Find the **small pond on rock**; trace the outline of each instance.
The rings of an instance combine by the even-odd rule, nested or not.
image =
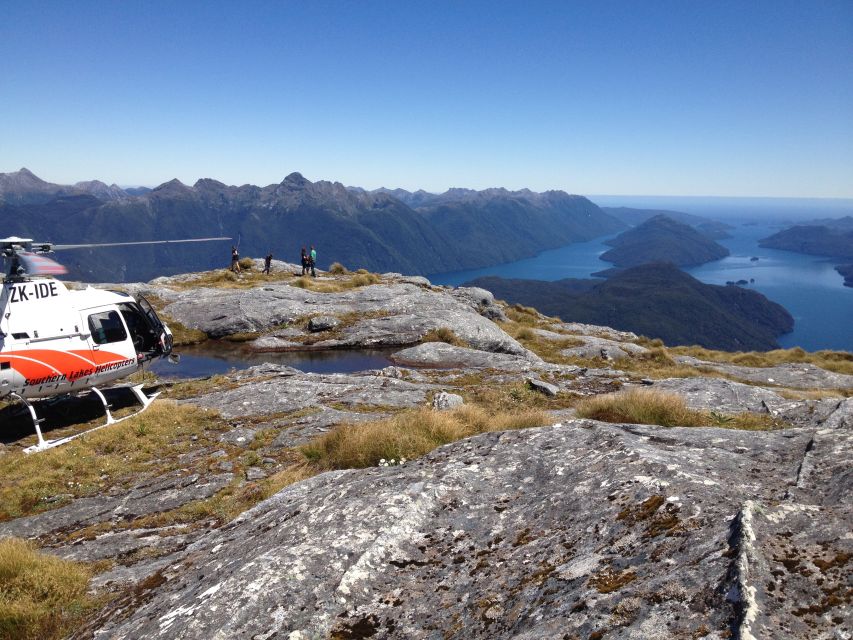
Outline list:
[[[212,341],[198,345],[175,348],[175,352],[182,357],[177,365],[168,362],[164,359],[155,361],[145,368],[164,378],[186,378],[207,376],[226,373],[232,369],[242,369],[261,364],[270,363],[286,365],[310,373],[348,373],[383,368],[391,364],[388,358],[396,349],[371,349],[283,352],[254,352],[244,346]]]

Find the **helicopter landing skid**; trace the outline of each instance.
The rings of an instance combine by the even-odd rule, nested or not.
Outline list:
[[[22,451],[28,454],[42,451],[62,445],[87,434],[136,416],[146,410],[160,394],[160,391],[148,397],[142,390],[143,384],[128,386],[143,408],[130,415],[117,419],[112,416],[110,409],[111,408],[102,392],[94,386],[90,388],[103,404],[107,420],[105,424],[93,428],[74,435],[53,440],[45,440],[41,431],[40,425],[43,419],[38,418],[32,404],[22,397],[16,394],[12,394],[22,402],[30,414],[38,440],[37,444],[26,448]]]

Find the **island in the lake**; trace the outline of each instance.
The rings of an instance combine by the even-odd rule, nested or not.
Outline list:
[[[563,321],[602,324],[680,345],[698,344],[704,347],[732,351],[778,349],[777,337],[792,330],[794,323],[792,316],[781,306],[757,292],[736,286],[724,286],[704,284],[670,264],[658,263],[618,270],[605,281],[570,279],[551,282],[493,277],[479,278],[467,284],[489,290],[497,297],[511,302],[534,307],[549,315],[559,316]]]
[[[677,221],[665,215],[657,215],[637,226],[624,232],[606,243],[614,247],[600,256],[602,260],[610,262],[619,267],[628,267],[657,262],[667,262],[680,266],[697,266],[729,255],[729,250],[689,225]]]
[[[853,216],[847,216],[842,218],[817,220],[810,224],[791,227],[759,241],[760,246],[805,254],[834,258],[848,264],[840,264],[835,268],[844,278],[844,286],[853,287],[853,264],[848,263],[853,260]]]

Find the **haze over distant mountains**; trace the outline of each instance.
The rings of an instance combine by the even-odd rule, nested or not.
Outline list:
[[[656,216],[662,215],[681,223],[691,226],[713,240],[725,239],[731,237],[729,232],[735,228],[726,223],[691,214],[678,211],[659,209],[642,209],[626,207],[612,207],[602,206],[602,210],[630,226],[637,226]]]
[[[243,255],[260,256],[270,251],[279,258],[296,262],[301,246],[313,244],[318,248],[318,266],[325,267],[335,260],[351,267],[411,273],[432,273],[472,268],[517,260],[545,250],[619,231],[625,226],[584,197],[557,191],[544,192],[452,189],[443,194],[380,190],[371,192],[328,181],[310,182],[296,172],[289,175],[280,184],[229,186],[212,179],[202,179],[190,187],[175,179],[148,191],[127,191],[95,181],[68,186],[48,183],[25,169],[0,176],[0,213],[6,234],[64,243],[125,241],[217,236],[233,236]],[[150,248],[86,250],[62,257],[75,277],[105,281],[125,281],[227,265],[230,247],[217,245]]]

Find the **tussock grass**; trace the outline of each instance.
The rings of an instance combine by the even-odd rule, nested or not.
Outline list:
[[[244,257],[239,260],[238,263],[242,271],[249,271],[253,269],[254,265],[254,260],[249,257]]]
[[[543,317],[534,308],[525,306],[518,304],[514,304],[505,310],[506,314],[513,322],[530,327],[535,327],[540,326],[543,322]]]
[[[118,485],[123,486],[148,475],[162,473],[181,467],[180,455],[200,446],[221,446],[215,437],[228,427],[215,413],[161,399],[157,401],[143,413],[124,422],[95,431],[62,446],[32,455],[16,450],[0,457],[0,477],[4,478],[0,490],[0,521],[60,506],[66,499],[96,494]],[[75,427],[75,431],[103,424],[103,418],[87,425]]]
[[[568,393],[561,393],[554,397],[548,396],[532,389],[524,382],[501,383],[483,379],[477,380],[473,378],[465,381],[454,380],[452,384],[462,386],[460,392],[466,400],[478,405],[497,411],[511,412],[527,409],[554,410],[574,407],[579,397]]]
[[[441,327],[439,328],[428,331],[421,340],[421,342],[443,342],[454,346],[465,347],[471,346],[465,341],[456,335],[454,331],[447,327]]]
[[[671,347],[670,352],[682,355],[686,355],[713,362],[726,363],[751,367],[769,367],[789,363],[808,363],[830,371],[849,375],[853,375],[853,353],[844,351],[833,351],[825,350],[814,352],[808,352],[799,347],[762,352],[728,352],[711,350],[695,346],[689,347]]]
[[[215,375],[210,377],[190,380],[175,383],[165,391],[165,395],[172,399],[184,399],[197,397],[203,394],[218,390],[222,391],[237,388],[239,384],[234,382],[224,375]]]
[[[300,451],[321,470],[336,469],[363,468],[377,465],[381,459],[412,459],[423,455],[442,445],[484,432],[535,427],[545,425],[552,421],[546,412],[535,410],[525,410],[509,412],[491,412],[477,406],[465,405],[453,410],[441,412],[426,408],[406,411],[388,419],[367,424],[350,424],[342,425],[305,446]]]
[[[653,390],[632,389],[627,391],[600,395],[584,399],[577,404],[578,417],[589,418],[608,422],[623,423],[652,424],[666,426],[700,426],[704,423],[699,412],[690,410],[680,396]]]
[[[691,410],[686,404],[683,398],[678,395],[649,389],[632,389],[625,391],[586,398],[577,403],[576,408],[579,417],[614,423],[647,424],[669,427],[682,426],[689,427],[712,426],[750,430],[764,430],[781,427],[769,415],[748,412],[732,415]]]
[[[348,269],[345,266],[338,262],[335,262],[330,265],[328,272],[334,275],[346,275],[350,273]]]
[[[172,333],[174,346],[185,346],[199,344],[209,339],[209,336],[201,330],[190,328],[164,314],[158,313],[163,321]]]
[[[39,552],[33,544],[27,541],[11,538],[0,541],[0,640],[49,640],[66,636],[95,604],[86,592],[91,572],[83,565]]]
[[[319,293],[335,293],[380,283],[382,278],[377,274],[366,272],[362,274],[360,269],[357,273],[348,275],[336,276],[332,279],[325,279],[320,280],[307,276],[301,276],[289,283],[293,286]]]

